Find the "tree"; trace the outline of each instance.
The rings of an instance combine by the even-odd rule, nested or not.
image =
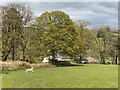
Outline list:
[[[96,29],[98,29],[97,34],[98,39],[97,42],[99,50],[99,55],[101,60],[100,61],[101,64],[105,64],[105,59],[111,57],[110,54],[112,53],[113,56],[113,52],[111,51],[113,51],[114,43],[112,39],[113,38],[111,34],[111,30],[113,30],[108,26],[101,26]]]
[[[19,4],[16,4],[12,3],[10,4],[9,4],[5,6],[2,7],[2,26],[3,24],[2,29],[2,34],[3,50],[2,54],[3,52],[2,58],[3,56],[3,61],[6,61],[8,56],[10,53],[11,51],[12,53],[12,59],[14,62],[15,57],[15,53],[21,45],[23,48],[23,44],[21,44],[23,41],[23,33],[24,33],[23,29],[31,19],[31,13],[28,9],[27,11],[27,8]]]
[[[118,56],[118,63],[120,66],[120,30],[118,30],[118,39],[117,44]]]
[[[32,28],[29,29],[29,33],[27,30],[27,34],[26,32],[27,36],[29,35],[29,39],[27,39],[28,45],[27,43],[26,52],[27,58],[29,61],[30,62],[37,62],[41,61],[44,57],[48,56],[48,50],[41,41],[40,39],[41,37],[41,32],[40,34],[39,30],[37,30],[36,26],[33,25]]]
[[[53,57],[53,61],[54,61],[57,53],[62,54],[70,56],[72,56],[73,52],[73,50],[74,42],[78,33],[74,26],[74,24],[71,19],[70,19],[68,15],[61,11],[53,11],[51,12],[46,12],[41,15],[41,16],[36,19],[36,26],[39,32],[40,33],[38,33],[40,37],[39,38],[46,48],[48,48],[49,52]]]
[[[78,58],[79,55],[80,59],[81,61],[82,59],[85,55],[87,51],[88,50],[92,47],[89,46],[91,46],[92,38],[93,37],[92,34],[93,34],[92,31],[87,28],[87,27],[90,23],[91,22],[84,21],[78,20],[80,21],[75,21],[75,25],[76,29],[79,33],[77,34],[79,34],[79,38],[76,43],[77,43],[77,47],[80,47],[76,50],[75,51]]]

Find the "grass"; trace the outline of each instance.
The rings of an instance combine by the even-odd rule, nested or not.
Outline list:
[[[35,69],[34,72],[35,73],[26,73],[25,70],[12,71],[7,74],[3,74],[2,77],[3,82],[2,83],[2,87],[5,88],[117,88],[118,86],[118,66],[116,65],[101,65],[99,64],[93,65],[86,64],[82,66],[77,65],[79,66],[58,67],[44,68],[39,69]]]

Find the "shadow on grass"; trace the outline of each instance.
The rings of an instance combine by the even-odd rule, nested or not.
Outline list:
[[[5,71],[1,73],[4,74],[9,74],[8,70],[7,72]]]
[[[82,64],[69,64],[71,65],[66,65],[69,66],[85,66]]]
[[[57,67],[71,67],[74,66],[72,67],[76,66],[74,67],[79,66],[85,66],[81,64],[70,64],[68,65],[57,65]]]

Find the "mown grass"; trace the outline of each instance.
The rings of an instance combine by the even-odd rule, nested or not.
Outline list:
[[[91,65],[86,64],[82,66],[76,66],[60,67],[56,67],[46,68],[36,69],[35,68],[34,73],[26,73],[25,70],[12,71],[7,74],[3,74],[2,77],[2,87],[5,88],[117,88],[118,86],[118,66],[116,65],[99,65],[101,64]]]

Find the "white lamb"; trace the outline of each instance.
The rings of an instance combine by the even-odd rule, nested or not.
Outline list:
[[[33,67],[29,68],[31,69],[26,69],[26,72],[33,72]]]

